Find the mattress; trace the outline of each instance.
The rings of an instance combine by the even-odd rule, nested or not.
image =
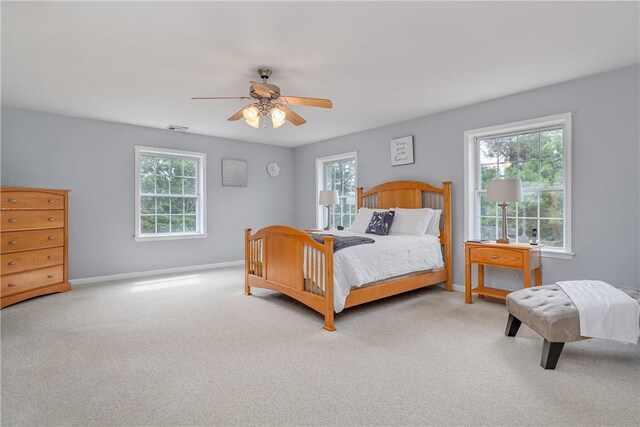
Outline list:
[[[440,241],[437,237],[426,234],[421,236],[399,235],[382,236],[344,231],[331,230],[320,234],[332,234],[338,236],[363,236],[374,239],[376,243],[358,245],[343,249],[334,254],[334,309],[336,313],[341,312],[351,289],[363,287],[369,284],[416,272],[440,269],[444,267]]]

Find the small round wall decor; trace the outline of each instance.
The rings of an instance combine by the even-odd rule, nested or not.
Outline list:
[[[280,172],[280,168],[278,164],[274,162],[272,162],[267,165],[267,171],[270,176],[276,178],[274,177],[278,177]]]

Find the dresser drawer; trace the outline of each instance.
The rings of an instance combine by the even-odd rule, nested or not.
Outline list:
[[[31,251],[6,254],[1,256],[1,274],[4,275],[16,273],[28,270],[30,270],[64,264],[64,248],[58,247],[49,249],[35,250]]]
[[[64,244],[64,229],[52,229],[48,230],[28,231],[9,231],[1,233],[1,251],[3,254],[34,249],[41,249],[51,247],[60,246]]]
[[[57,266],[38,270],[4,276],[1,279],[1,296],[3,297],[54,284],[64,282],[64,277],[63,266]]]
[[[2,225],[2,231],[35,229],[58,228],[64,227],[64,210],[17,210],[13,211],[5,210],[0,213]]]
[[[524,264],[522,251],[504,249],[476,247],[472,247],[469,254],[471,262],[486,264],[491,264],[509,267],[522,268]]]
[[[0,207],[3,209],[65,209],[64,196],[57,194],[42,192],[20,191],[3,191],[1,194]]]

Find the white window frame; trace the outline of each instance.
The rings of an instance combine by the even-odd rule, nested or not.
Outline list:
[[[318,205],[320,191],[325,189],[324,186],[326,178],[325,175],[325,163],[337,161],[355,159],[356,166],[355,167],[355,177],[356,187],[357,189],[358,175],[358,164],[357,151],[356,151],[316,158],[316,195],[315,199],[316,209],[316,228],[324,228],[326,221],[326,210],[324,206]]]
[[[476,215],[478,207],[476,201],[476,193],[479,182],[477,175],[478,152],[476,148],[476,141],[491,136],[532,131],[555,126],[563,126],[564,172],[564,248],[558,249],[547,247],[542,247],[542,256],[550,258],[571,259],[575,255],[572,251],[571,196],[571,171],[572,113],[565,113],[526,120],[465,131],[464,136],[464,230],[465,240],[477,238],[476,231]]]
[[[143,146],[135,146],[135,222],[134,241],[139,242],[203,238],[207,238],[206,225],[206,154],[204,153]],[[183,233],[172,233],[155,235],[143,234],[140,231],[140,190],[141,186],[140,169],[140,158],[141,154],[177,156],[195,158],[197,161],[197,195],[199,199],[197,217],[197,232]]]

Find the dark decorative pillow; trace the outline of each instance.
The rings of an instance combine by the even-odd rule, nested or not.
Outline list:
[[[395,211],[391,210],[390,211],[378,212],[374,212],[371,220],[365,233],[380,235],[388,235],[395,215]]]

